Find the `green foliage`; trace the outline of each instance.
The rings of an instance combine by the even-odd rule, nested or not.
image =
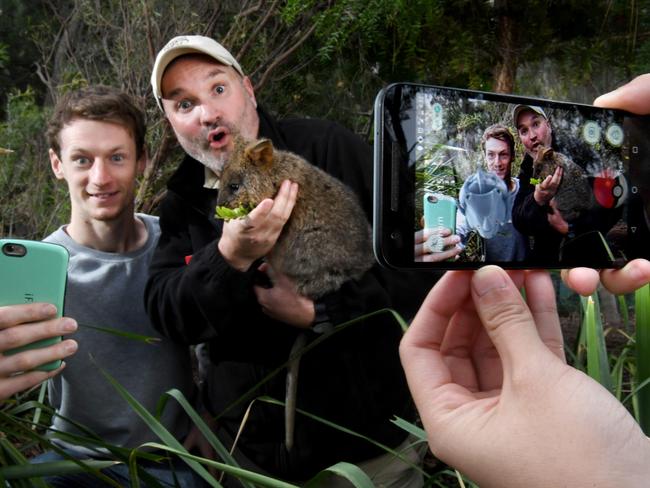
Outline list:
[[[52,176],[47,155],[47,145],[43,136],[45,123],[46,111],[37,103],[34,90],[30,88],[22,92],[14,91],[9,94],[6,109],[6,120],[0,124],[0,146],[13,150],[13,153],[1,156],[0,173],[0,234],[35,239],[41,239],[67,217],[68,199],[64,188],[58,185]]]
[[[650,433],[650,388],[647,383],[650,381],[650,285],[646,285],[635,292],[637,320],[636,318],[636,384],[639,389],[637,401],[638,415],[637,419],[646,434]]]

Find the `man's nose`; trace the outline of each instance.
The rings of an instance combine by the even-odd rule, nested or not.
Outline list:
[[[98,186],[106,184],[110,179],[110,173],[107,164],[101,159],[99,159],[94,162],[90,171],[90,182]]]
[[[208,102],[201,105],[201,125],[213,125],[217,123],[221,118],[221,110],[216,103]]]

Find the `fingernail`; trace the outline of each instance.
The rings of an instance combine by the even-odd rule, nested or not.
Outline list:
[[[77,330],[77,325],[76,320],[68,318],[64,318],[62,322],[62,327],[63,331],[68,332],[72,332]]]
[[[495,266],[486,266],[476,271],[472,279],[472,286],[475,292],[478,296],[482,296],[492,290],[506,287],[506,277],[505,273]]]
[[[56,306],[48,303],[43,305],[41,309],[41,313],[44,315],[52,315],[56,314],[57,310]]]
[[[65,342],[65,347],[64,345],[65,351],[66,353],[71,354],[77,351],[78,347],[78,345],[75,341],[69,340]]]

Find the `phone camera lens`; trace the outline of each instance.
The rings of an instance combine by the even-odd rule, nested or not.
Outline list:
[[[428,202],[433,204],[437,203],[438,199],[433,195],[428,195],[427,200]]]
[[[8,243],[3,245],[2,251],[5,255],[15,257],[21,257],[25,256],[26,252],[26,248],[20,244]]]
[[[397,231],[395,231],[390,234],[391,239],[396,240],[400,238],[401,236],[399,232]]]

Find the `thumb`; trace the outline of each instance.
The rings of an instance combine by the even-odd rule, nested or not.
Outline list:
[[[478,314],[490,338],[499,354],[503,365],[504,379],[511,376],[515,369],[525,364],[537,348],[545,348],[539,336],[532,314],[520,293],[505,271],[496,266],[486,266],[476,271],[473,276],[471,284],[472,296]]]
[[[613,91],[600,96],[594,101],[594,105],[600,107],[624,109],[637,114],[645,114],[650,113],[650,74],[645,74],[637,77],[625,85]]]

